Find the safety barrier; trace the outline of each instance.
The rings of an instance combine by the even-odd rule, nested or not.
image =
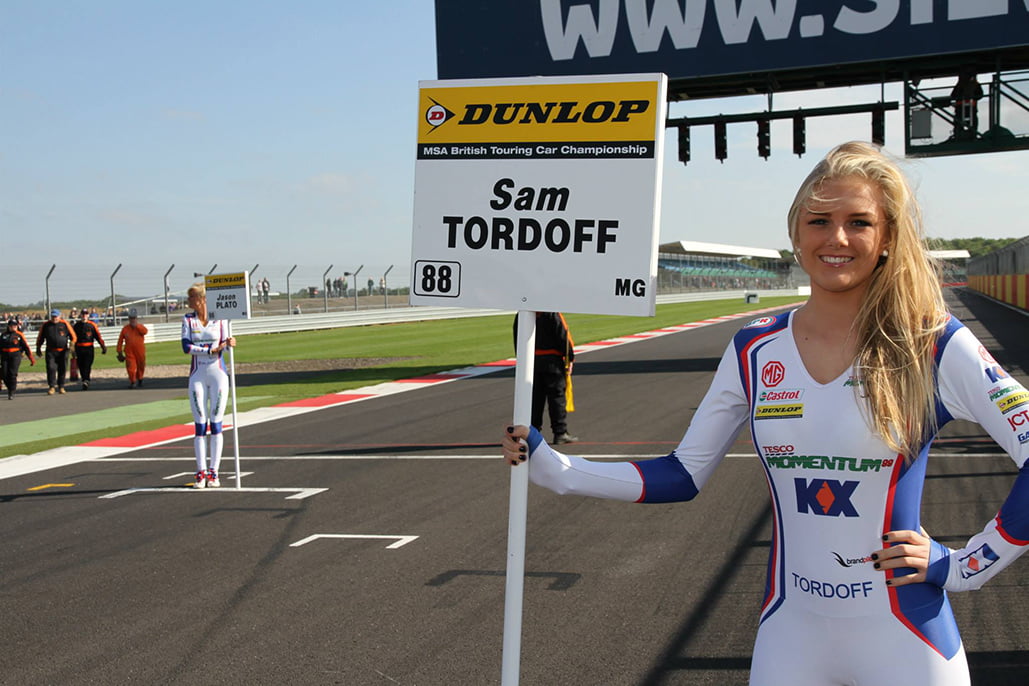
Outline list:
[[[1029,311],[1029,274],[1004,274],[1002,275],[977,275],[968,277],[968,283],[969,287],[992,298],[1025,310]]]

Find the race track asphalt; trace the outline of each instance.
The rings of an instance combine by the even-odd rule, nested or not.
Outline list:
[[[500,682],[509,477],[496,448],[498,433],[511,416],[513,373],[508,369],[370,397],[240,427],[241,490],[236,490],[231,446],[222,464],[223,489],[199,492],[184,487],[194,467],[190,439],[102,451],[100,457],[0,479],[0,684],[495,684]],[[739,440],[703,492],[691,504],[635,506],[530,491],[521,670],[522,684],[745,684],[761,596],[770,535],[767,487],[748,441]],[[571,430],[583,440],[570,451],[589,456],[662,455],[674,448],[739,320],[594,349],[577,360]],[[924,526],[943,542],[963,541],[993,516],[1017,471],[975,424],[950,424],[933,451],[923,504]],[[951,596],[977,685],[1025,684],[1029,668],[1029,564],[1024,557],[980,592]],[[950,294],[952,306],[1005,368],[1029,382],[1026,317],[961,290]]]

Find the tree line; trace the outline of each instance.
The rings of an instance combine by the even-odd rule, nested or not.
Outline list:
[[[931,250],[967,250],[972,258],[979,257],[1000,249],[1020,239],[1017,238],[1005,238],[997,239],[978,237],[972,238],[958,238],[954,239],[928,238],[926,243]]]

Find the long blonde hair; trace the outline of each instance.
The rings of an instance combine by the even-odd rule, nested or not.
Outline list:
[[[810,202],[817,201],[820,188],[826,181],[850,177],[865,180],[879,189],[887,227],[884,246],[888,252],[872,275],[869,288],[852,327],[858,351],[855,365],[872,426],[891,448],[910,461],[926,439],[936,433],[934,347],[947,318],[941,290],[938,265],[925,248],[921,211],[910,185],[897,163],[877,146],[861,142],[849,142],[836,147],[817,165],[801,186],[788,213],[790,238],[796,246],[799,214]]]

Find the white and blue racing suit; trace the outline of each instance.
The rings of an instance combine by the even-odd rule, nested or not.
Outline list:
[[[217,474],[223,450],[223,440],[222,427],[229,389],[229,380],[222,356],[222,351],[211,352],[212,348],[219,346],[228,338],[227,320],[210,318],[205,326],[195,313],[187,313],[183,319],[181,340],[184,353],[191,355],[191,365],[188,385],[190,403],[195,425],[194,446],[198,473],[208,470],[207,457],[210,456],[210,469]],[[210,432],[210,448],[209,453],[206,445],[208,428]]]
[[[883,547],[883,534],[898,530],[920,530],[920,505],[931,436],[911,461],[893,452],[868,424],[859,379],[852,368],[828,384],[817,383],[805,370],[791,331],[792,313],[756,320],[739,331],[725,352],[711,386],[678,447],[664,458],[634,462],[594,462],[556,452],[532,429],[529,440],[531,481],[554,491],[648,503],[690,500],[698,493],[731,446],[739,429],[747,422],[767,480],[773,508],[772,539],[761,618],[751,668],[751,685],[898,684],[968,685],[967,659],[945,591],[975,590],[1015,560],[1029,546],[1029,392],[1001,368],[969,330],[952,316],[936,345],[937,419],[940,428],[954,418],[978,422],[1012,458],[1020,471],[996,517],[957,551],[933,541],[926,583],[887,587],[886,580],[915,570],[875,571],[870,553]]]

